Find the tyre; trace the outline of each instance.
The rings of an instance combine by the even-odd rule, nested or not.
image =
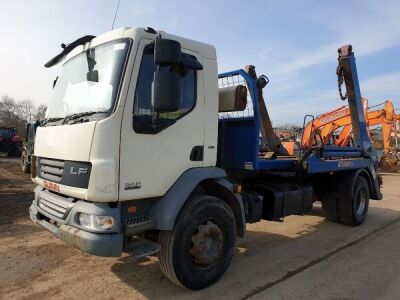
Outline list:
[[[15,153],[14,153],[16,157],[20,157],[22,153],[22,146],[23,145],[20,144],[16,145],[15,149]]]
[[[21,156],[21,164],[22,172],[26,173],[30,173],[30,165],[28,155],[25,150],[23,150]]]
[[[322,209],[325,216],[329,221],[335,222],[339,222],[338,212],[337,203],[337,199],[328,195],[324,195],[321,200],[322,204]]]
[[[356,180],[352,197],[345,198],[341,198],[337,199],[338,216],[341,223],[348,225],[357,226],[361,224],[365,221],[368,210],[369,204],[369,186],[367,181],[364,177],[358,176]]]
[[[9,151],[8,156],[11,156],[20,157],[22,153],[22,146],[19,144],[14,144],[12,149]]]
[[[336,222],[340,222],[338,216],[337,200],[335,196],[335,188],[337,184],[335,179],[329,179],[331,180],[326,180],[322,185],[322,190],[321,199],[322,209],[325,216],[329,221]]]
[[[219,198],[203,195],[195,195],[190,198],[178,216],[174,229],[170,231],[161,231],[159,237],[159,242],[161,245],[161,250],[159,254],[160,266],[163,273],[172,281],[177,284],[189,289],[196,290],[202,289],[216,282],[224,273],[228,267],[233,256],[236,237],[236,222],[232,211],[228,205]]]

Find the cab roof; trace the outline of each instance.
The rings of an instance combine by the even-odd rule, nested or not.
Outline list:
[[[66,61],[91,47],[94,47],[107,42],[124,38],[129,38],[133,40],[140,40],[144,38],[152,40],[156,39],[160,34],[162,38],[172,39],[181,43],[182,48],[190,50],[199,53],[204,57],[212,59],[216,59],[216,51],[214,46],[182,37],[166,33],[165,31],[155,30],[146,28],[138,27],[132,28],[126,27],[124,28],[119,28],[105,33],[98,36],[94,38],[89,42],[84,45],[78,46],[67,55],[65,61]]]

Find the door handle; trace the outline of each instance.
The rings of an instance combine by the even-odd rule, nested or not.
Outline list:
[[[204,146],[200,145],[197,145],[192,148],[190,155],[190,160],[193,161],[203,161],[204,151]]]

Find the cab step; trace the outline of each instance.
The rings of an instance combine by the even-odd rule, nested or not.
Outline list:
[[[135,259],[139,259],[147,256],[151,256],[159,252],[161,248],[161,245],[145,238],[140,237],[136,237],[130,242],[126,245],[126,251]]]

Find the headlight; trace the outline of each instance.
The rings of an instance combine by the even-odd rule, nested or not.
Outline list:
[[[79,216],[79,221],[82,226],[90,229],[103,230],[108,230],[113,228],[115,223],[114,218],[110,216],[102,216],[92,215],[84,213],[80,213]]]

